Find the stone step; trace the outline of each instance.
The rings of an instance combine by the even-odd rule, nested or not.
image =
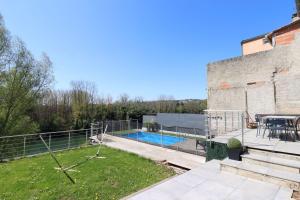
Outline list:
[[[279,170],[286,171],[294,173],[299,174],[300,166],[300,161],[283,158],[275,156],[270,156],[261,154],[251,153],[249,154],[245,154],[241,156],[242,158],[242,162],[246,163],[259,165],[263,166],[268,167]]]
[[[272,169],[272,168],[259,165],[252,164],[241,162],[243,161],[237,161],[228,159],[224,159],[220,164],[221,170],[224,171],[231,172],[231,173],[251,178],[271,183],[281,185],[281,186],[289,188],[296,191],[300,191],[300,174],[288,172],[283,170]]]
[[[265,156],[269,156],[281,158],[287,159],[291,160],[300,161],[300,155],[288,154],[289,153],[278,152],[263,150],[252,148],[248,148],[247,150],[249,154],[256,154]]]

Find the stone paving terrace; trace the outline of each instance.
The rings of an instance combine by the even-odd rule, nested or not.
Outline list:
[[[256,129],[245,129],[244,136],[244,145],[248,147],[270,151],[286,153],[300,155],[300,141],[293,142],[291,141],[283,141],[277,138],[273,138],[269,139],[266,132],[264,139],[261,134],[260,136],[256,137]],[[236,138],[242,141],[242,136],[241,129],[237,131],[229,132],[223,135],[218,136],[211,141],[213,141],[221,143],[227,143],[228,139],[232,137]]]
[[[184,168],[191,169],[198,167],[205,163],[206,158],[202,156],[192,154],[178,151],[157,146],[136,141],[110,135],[106,135],[104,141],[104,145],[114,148],[121,149],[121,150],[137,154],[143,157],[145,157],[155,161],[167,161],[167,162]]]
[[[292,195],[292,190],[287,188],[281,187],[277,185],[256,180],[225,172],[219,170],[220,165],[219,161],[213,160],[200,167],[196,168],[176,177],[172,178],[153,187],[137,193],[124,199],[135,200],[155,200],[159,199],[168,200],[197,200],[201,199],[230,200],[280,200],[289,199]]]

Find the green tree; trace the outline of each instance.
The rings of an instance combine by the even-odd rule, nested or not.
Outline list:
[[[0,94],[0,135],[8,135],[32,133],[38,131],[38,126],[31,118],[29,114],[31,112],[34,105],[41,96],[42,92],[47,89],[52,80],[52,63],[45,53],[40,61],[35,60],[22,41],[18,39],[12,42],[4,26],[2,19],[0,19],[0,55],[1,71]]]

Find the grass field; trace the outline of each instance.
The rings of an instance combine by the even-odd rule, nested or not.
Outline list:
[[[59,199],[63,200],[92,199],[118,199],[174,175],[173,171],[163,166],[155,164],[153,161],[139,157],[139,156],[118,150],[105,147],[101,147],[101,156],[107,157],[104,159],[93,159],[76,168],[77,172],[68,172],[76,180],[76,184],[71,184],[62,172],[54,169],[57,165],[48,154],[30,158],[26,158],[5,163],[0,163],[0,200],[15,199],[19,200],[24,199]],[[57,157],[65,167],[85,159],[85,156],[95,155],[98,147],[87,147],[79,149],[55,153]]]

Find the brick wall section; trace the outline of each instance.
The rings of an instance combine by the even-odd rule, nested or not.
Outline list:
[[[269,43],[264,43],[263,41],[264,39],[262,38],[260,38],[258,39],[244,43],[243,45],[242,43],[242,49],[243,55],[253,54],[254,53],[268,50],[273,49],[272,45]]]
[[[300,113],[300,34],[297,34],[296,40],[290,45],[286,45],[278,46],[271,50],[225,60],[208,64],[207,69],[208,91],[208,109],[217,110],[249,110],[252,114],[269,112],[274,113]]]
[[[275,32],[273,36],[274,36],[275,42],[275,46],[280,45],[287,45],[292,43],[295,39],[295,35],[300,32],[300,21],[297,22],[286,27],[281,29],[281,30]],[[242,49],[243,55],[253,54],[253,53],[270,50],[274,48],[273,47],[270,43],[265,43],[263,42],[264,38],[257,38],[256,40],[252,40],[244,43],[242,45]]]
[[[276,33],[275,39],[276,43],[276,45],[282,45],[291,44],[292,42],[295,38],[295,34],[299,33],[300,31],[300,23],[297,23],[290,27],[282,30],[280,32]]]

